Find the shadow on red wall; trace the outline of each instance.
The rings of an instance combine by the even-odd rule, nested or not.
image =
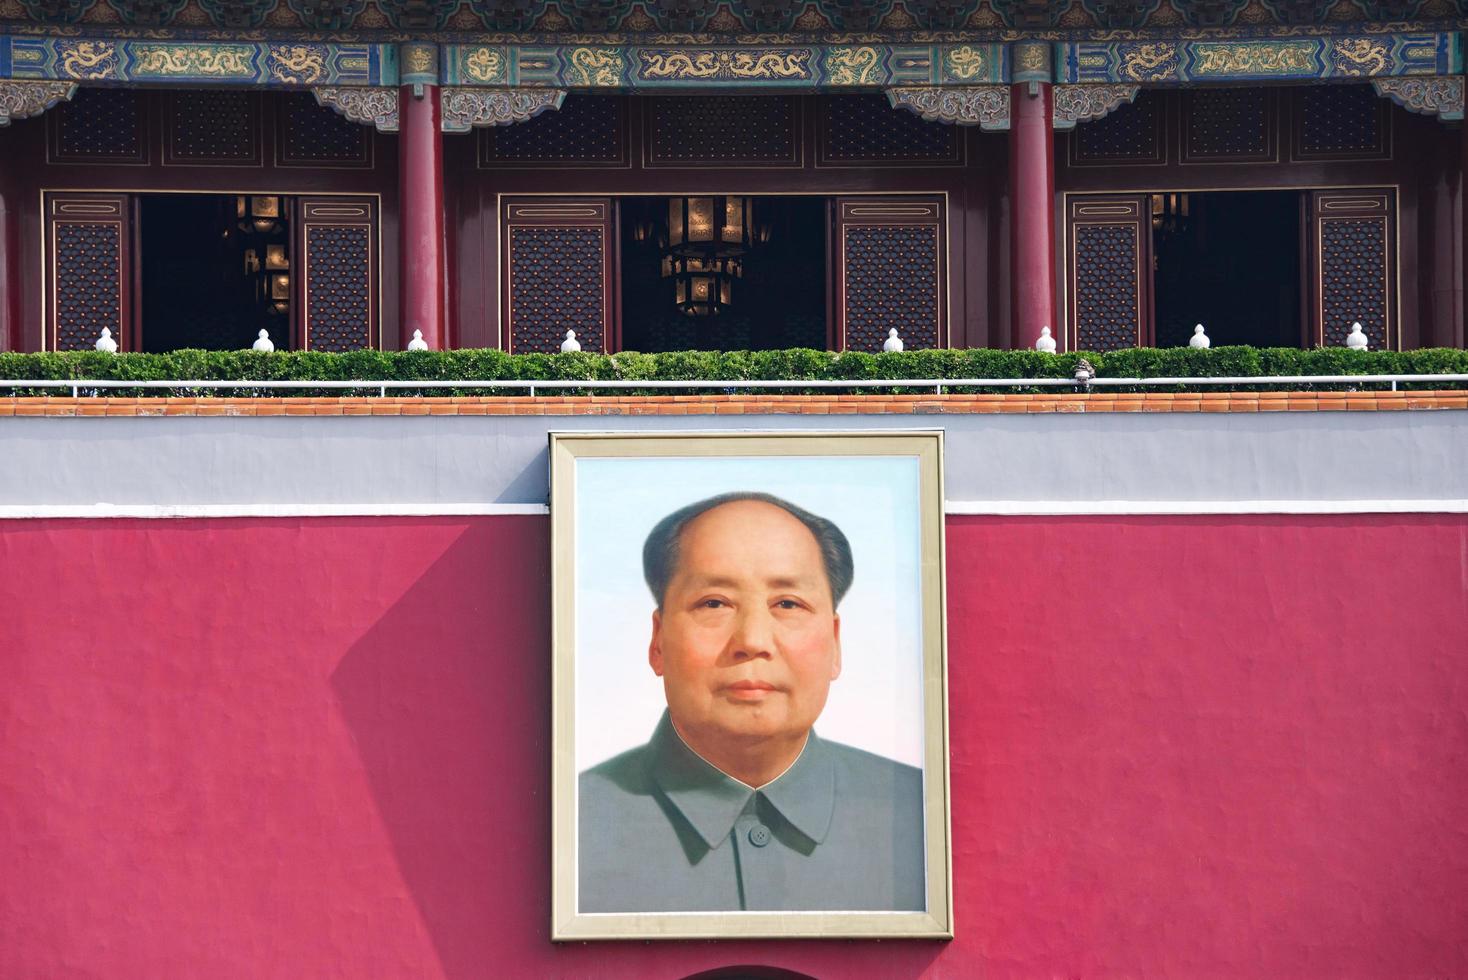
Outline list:
[[[469,526],[343,657],[331,677],[402,873],[448,978],[482,977],[493,971],[518,976],[601,975],[676,977],[735,965],[779,963],[819,976],[917,976],[943,947],[933,943],[884,944],[879,967],[850,943],[550,943],[550,588],[548,527],[544,519],[498,519]],[[628,666],[643,666],[637,650]]]

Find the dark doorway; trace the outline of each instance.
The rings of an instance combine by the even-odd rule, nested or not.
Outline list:
[[[757,197],[749,199],[756,240],[740,260],[740,276],[730,279],[729,303],[715,313],[690,313],[678,309],[674,279],[664,275],[668,242],[669,198],[626,198],[619,202],[621,221],[622,349],[649,352],[680,350],[749,350],[827,347],[826,199],[805,197]]]
[[[158,353],[185,348],[220,350],[250,348],[263,328],[279,350],[290,349],[290,331],[288,198],[176,194],[140,196],[141,350]]]
[[[1254,192],[1169,193],[1152,195],[1156,345],[1162,347],[1187,345],[1197,323],[1203,324],[1213,346],[1242,344],[1269,347],[1298,347],[1302,339],[1302,194],[1293,190]]]

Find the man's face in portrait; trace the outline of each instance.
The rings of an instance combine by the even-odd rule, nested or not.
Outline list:
[[[830,684],[841,672],[839,622],[818,541],[806,525],[781,508],[759,500],[727,502],[700,515],[684,528],[678,542],[676,566],[654,617],[648,660],[663,681],[671,718],[681,734],[692,743],[757,742],[768,739],[803,739],[824,708]]]

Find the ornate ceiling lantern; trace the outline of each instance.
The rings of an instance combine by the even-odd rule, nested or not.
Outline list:
[[[1190,206],[1188,193],[1173,193],[1151,194],[1151,207],[1152,225],[1154,229],[1164,235],[1172,235],[1187,229],[1190,222]]]
[[[716,316],[731,304],[733,279],[742,278],[742,264],[738,258],[717,258],[670,256],[663,258],[663,276],[674,280],[674,297],[677,307],[688,316]]]
[[[756,239],[750,198],[740,196],[711,196],[707,197],[676,197],[669,200],[666,254],[663,263],[663,275],[674,280],[675,304],[688,316],[716,316],[731,304],[733,279],[742,278],[741,257],[752,247]]]
[[[239,196],[236,203],[238,226],[242,232],[269,236],[281,227],[281,199],[273,196]]]
[[[705,258],[736,257],[748,251],[753,241],[751,200],[746,197],[728,196],[672,198],[669,202],[668,248],[674,255]]]

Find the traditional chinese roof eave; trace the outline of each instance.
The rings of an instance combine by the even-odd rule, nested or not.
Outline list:
[[[1468,30],[1468,17],[1435,18],[1384,22],[1361,20],[1301,25],[1270,23],[1209,27],[1167,25],[1122,29],[1089,27],[1034,29],[987,27],[946,30],[901,29],[855,32],[828,30],[750,33],[627,31],[586,32],[570,31],[540,31],[351,29],[330,31],[276,27],[237,29],[182,25],[146,27],[114,23],[39,23],[29,20],[0,20],[0,35],[23,37],[208,42],[269,42],[383,44],[422,42],[443,44],[669,46],[720,46],[761,47],[796,44],[819,45],[1001,43],[1028,41],[1118,43],[1159,40],[1190,41],[1247,40],[1458,32]]]

